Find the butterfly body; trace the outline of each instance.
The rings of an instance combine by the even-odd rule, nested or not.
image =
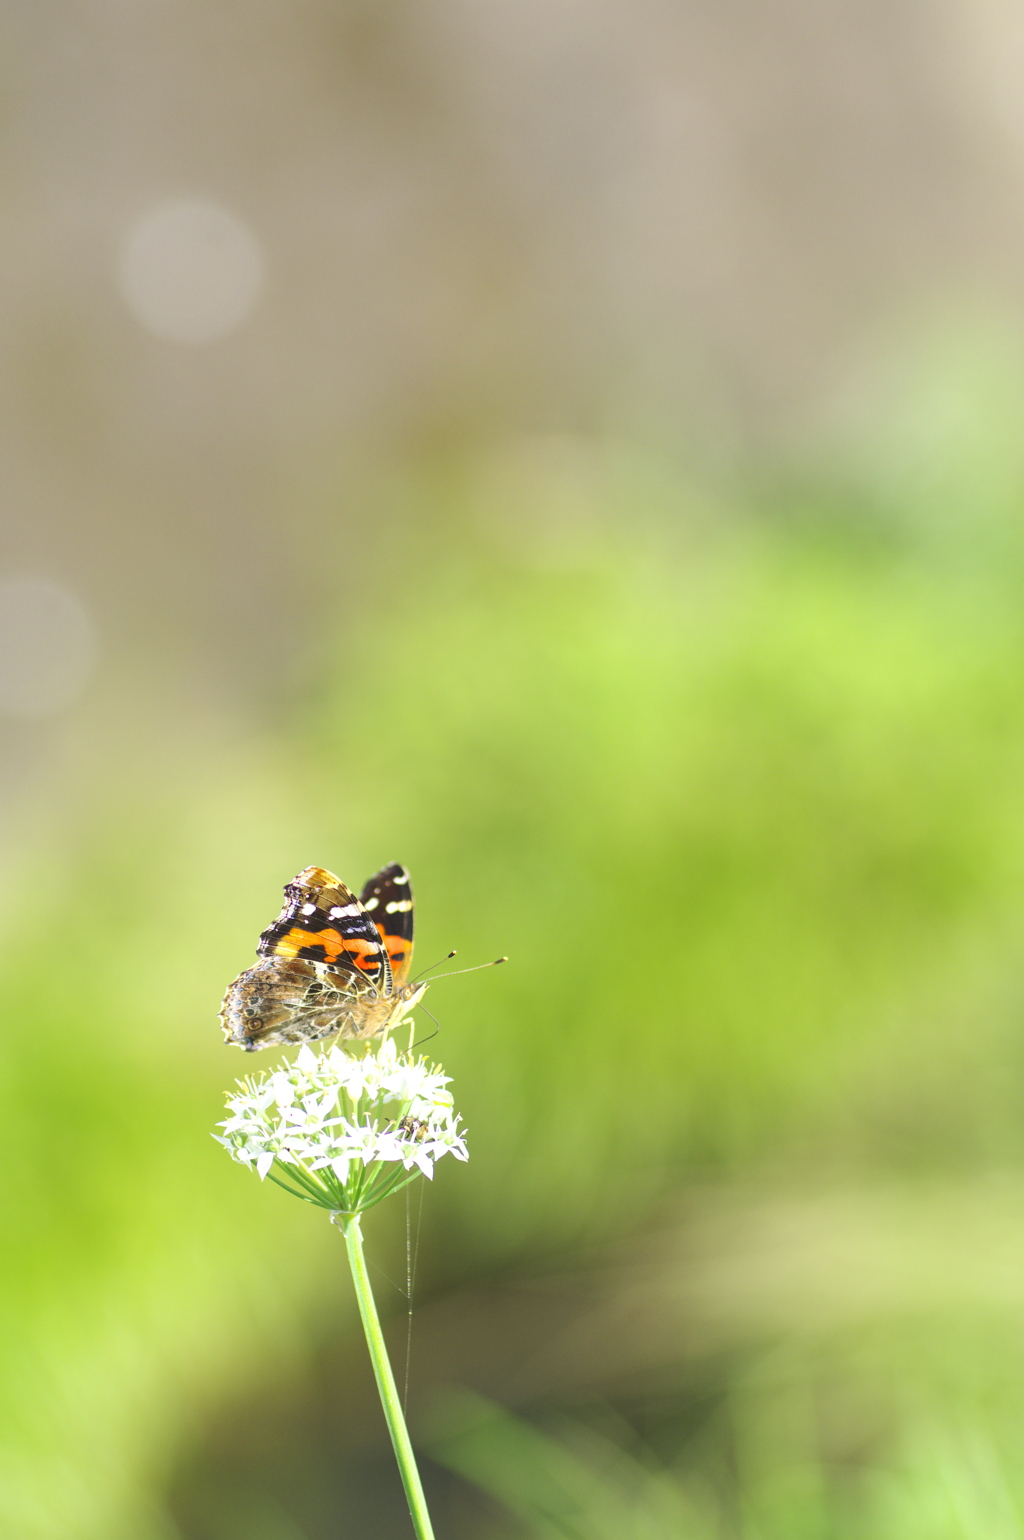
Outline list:
[[[279,917],[262,933],[258,945],[259,961],[236,978],[224,996],[220,1016],[226,1041],[250,1052],[269,1045],[313,1042],[330,1036],[365,1040],[393,1030],[420,1000],[428,984],[407,982],[413,942],[413,898],[407,870],[394,862],[370,878],[358,899],[334,874],[322,868],[308,867],[285,887],[285,902]]]

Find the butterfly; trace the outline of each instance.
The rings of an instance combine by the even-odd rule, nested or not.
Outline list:
[[[414,904],[409,874],[401,864],[391,863],[368,880],[358,898],[336,875],[320,867],[307,867],[284,887],[285,903],[278,918],[261,934],[257,949],[260,960],[236,978],[223,997],[220,1014],[226,1042],[251,1052],[266,1046],[314,1042],[324,1038],[367,1039],[392,1031],[420,1000],[429,984],[407,982],[413,947]]]

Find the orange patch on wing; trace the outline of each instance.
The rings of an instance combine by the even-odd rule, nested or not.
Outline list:
[[[360,937],[344,939],[337,930],[310,931],[299,927],[294,927],[277,941],[274,947],[274,955],[285,957],[297,957],[303,949],[314,947],[323,947],[324,961],[334,963],[343,952],[349,954],[357,967],[366,972],[378,971],[380,949],[377,944]]]
[[[384,930],[378,923],[377,927],[397,980],[407,964],[409,946],[407,938],[390,934]]]

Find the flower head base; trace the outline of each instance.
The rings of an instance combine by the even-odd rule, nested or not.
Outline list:
[[[434,1162],[448,1152],[463,1161],[469,1157],[447,1085],[450,1079],[424,1059],[398,1053],[390,1038],[375,1053],[356,1058],[335,1046],[320,1055],[303,1045],[293,1063],[268,1074],[239,1080],[240,1091],[227,1098],[228,1117],[214,1136],[238,1160],[313,1204],[347,1215],[359,1213],[422,1174],[432,1178]]]

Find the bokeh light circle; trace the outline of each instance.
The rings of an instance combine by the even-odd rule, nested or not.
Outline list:
[[[71,704],[85,686],[95,667],[97,652],[96,632],[91,616],[78,598],[62,584],[45,578],[20,576],[0,579],[0,715],[21,719],[44,718]]]
[[[264,283],[265,263],[261,245],[251,230],[233,214],[216,203],[182,200],[162,203],[141,217],[127,234],[119,265],[119,288],[130,311],[145,328],[160,338],[184,344],[203,345],[230,334],[247,319],[258,299]]]

